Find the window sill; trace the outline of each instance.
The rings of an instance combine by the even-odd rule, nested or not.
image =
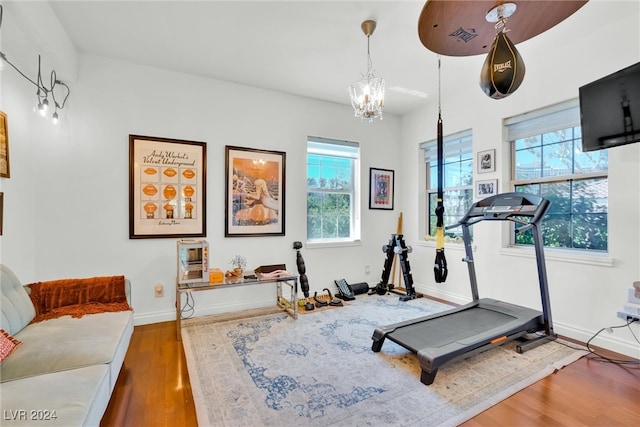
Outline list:
[[[305,245],[307,249],[337,248],[335,247],[347,247],[362,246],[362,240],[350,240],[348,241],[339,241],[317,242],[311,242],[307,241]]]
[[[546,261],[555,261],[611,268],[614,264],[613,258],[606,254],[587,254],[577,251],[545,248],[544,253]],[[500,255],[531,258],[535,258],[535,251],[533,247],[508,246],[499,250]]]

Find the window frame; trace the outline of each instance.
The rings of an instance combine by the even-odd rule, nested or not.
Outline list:
[[[306,244],[310,247],[325,247],[361,244],[361,165],[360,142],[339,140],[313,136],[308,136],[306,154],[306,193],[307,197],[306,224]],[[310,193],[309,186],[309,154],[334,157],[350,158],[352,162],[351,172],[352,190],[315,189],[314,193],[325,194],[350,194],[350,237],[309,238],[309,206],[308,202]]]
[[[576,130],[581,128],[579,106],[577,98],[568,101],[509,118],[504,120],[505,138],[510,155],[510,187],[512,191],[516,191],[516,187],[530,185],[542,185],[567,183],[573,195],[574,187],[582,182],[595,179],[601,179],[608,180],[609,163],[607,157],[607,169],[587,172],[576,172],[576,158],[575,154],[576,144],[581,143],[582,134],[576,135]],[[517,156],[516,142],[531,137],[538,137],[543,138],[545,134],[560,131],[573,128],[572,138],[557,143],[573,142],[573,151],[571,158],[570,173],[552,176],[540,176],[528,179],[517,178]],[[605,250],[563,246],[559,247],[544,245],[545,250],[568,254],[572,252],[578,254],[596,258],[609,255],[609,240],[608,236],[609,226],[607,222],[607,237]],[[516,242],[515,224],[509,224],[509,230],[507,243],[510,248],[528,248],[532,245]],[[542,152],[540,158],[541,163],[540,168],[544,171],[545,156],[544,147],[553,147],[554,143],[546,144],[542,138],[540,145]],[[574,212],[573,210],[566,214],[570,216],[568,228],[572,229],[574,225],[574,217],[590,212]],[[572,207],[576,202],[571,195],[571,200],[567,200]],[[605,214],[609,215],[608,202]],[[573,242],[573,230],[570,236]]]

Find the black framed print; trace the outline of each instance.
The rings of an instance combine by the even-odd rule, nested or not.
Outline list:
[[[206,143],[135,135],[129,135],[130,152],[129,161],[129,197],[130,239],[201,237],[206,237]]]
[[[285,191],[286,153],[282,152],[230,146],[225,146],[225,175],[226,179],[225,202],[225,237],[260,236],[272,236],[285,235]]]
[[[495,162],[496,150],[494,149],[487,150],[478,152],[477,157],[477,171],[480,175],[480,173],[485,173],[494,172],[496,168]]]
[[[369,209],[393,210],[394,206],[394,171],[392,170],[376,168],[370,168],[370,178],[369,201]]]
[[[496,195],[498,192],[498,181],[496,178],[491,180],[481,180],[476,182],[476,197],[480,199]]]

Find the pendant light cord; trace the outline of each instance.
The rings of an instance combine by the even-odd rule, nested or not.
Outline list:
[[[370,35],[367,35],[367,61],[368,59],[367,66],[367,75],[371,75],[372,73],[372,64],[370,52]]]

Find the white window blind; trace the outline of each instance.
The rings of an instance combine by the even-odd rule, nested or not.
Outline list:
[[[307,143],[307,150],[308,154],[313,154],[354,159],[358,158],[359,143],[355,142],[336,140],[318,137],[313,137],[309,136]]]
[[[443,158],[457,157],[472,153],[472,133],[470,129],[443,137]],[[421,144],[420,148],[424,150],[424,159],[425,163],[437,162],[437,140],[431,140]]]
[[[509,118],[504,121],[507,131],[507,141],[513,141],[549,132],[572,127],[580,125],[580,113],[577,99],[549,107]]]

